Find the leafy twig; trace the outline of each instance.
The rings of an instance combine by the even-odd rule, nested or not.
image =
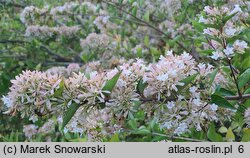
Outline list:
[[[166,33],[161,30],[155,26],[143,20],[129,12],[123,9],[123,8],[116,5],[114,3],[103,0],[102,1],[102,2],[112,6],[127,14],[128,15],[129,15],[134,18],[140,22],[144,24],[150,28],[151,28],[163,35],[164,35],[168,38],[172,40],[173,39],[169,36],[170,35]],[[184,50],[191,55],[197,60],[199,60],[199,55],[196,51],[195,52],[193,48],[193,50],[188,50],[183,44],[178,41],[175,42]]]

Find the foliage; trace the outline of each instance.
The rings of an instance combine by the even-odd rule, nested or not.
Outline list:
[[[236,1],[214,0],[210,1],[206,0],[201,1],[187,0],[180,1],[174,0],[137,0],[84,1],[26,0],[2,0],[0,4],[0,94],[2,98],[0,105],[0,141],[69,141],[73,142],[92,141],[174,141],[250,141],[250,55],[249,51],[250,35],[250,23],[249,19],[250,2],[245,0]]]

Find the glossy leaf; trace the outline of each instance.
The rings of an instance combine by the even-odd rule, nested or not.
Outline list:
[[[214,142],[221,142],[223,139],[221,135],[216,132],[215,125],[216,124],[212,123],[209,128],[207,134],[208,139]]]
[[[77,111],[80,106],[81,105],[75,104],[77,103],[72,103],[69,107],[65,113],[63,117],[63,121],[61,129],[63,130],[64,128],[68,123],[74,115],[76,111]]]

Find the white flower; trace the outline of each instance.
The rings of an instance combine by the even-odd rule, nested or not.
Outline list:
[[[68,128],[64,127],[64,130],[63,131],[65,134],[69,131]]]
[[[239,5],[235,5],[234,8],[230,13],[230,15],[234,14],[238,12],[239,13],[243,12],[242,11]]]
[[[226,49],[223,50],[226,55],[229,56],[233,55],[234,54],[233,47],[231,47],[227,46]]]
[[[102,22],[103,20],[104,25],[105,24],[109,21],[110,16],[104,16]]]
[[[164,128],[171,129],[172,127],[172,123],[170,122],[166,122],[161,126]]]
[[[192,101],[193,105],[198,106],[202,105],[201,104],[201,100],[199,99],[193,99]]]
[[[213,105],[210,105],[211,110],[213,111],[217,111],[218,107],[216,104],[211,104]]]
[[[207,18],[206,20],[202,15],[199,17],[199,23],[202,23],[207,24],[208,22]]]
[[[139,6],[137,2],[133,2],[132,6],[134,7],[138,7]]]
[[[9,108],[12,107],[13,103],[13,102],[9,97],[3,96],[2,100],[5,105]]]
[[[193,94],[197,91],[197,87],[194,86],[189,88],[189,92]]]
[[[212,56],[210,56],[212,59],[217,60],[222,57],[222,53],[218,51],[214,51],[213,53],[212,51]]]
[[[234,49],[240,52],[244,52],[244,49],[248,48],[248,44],[244,41],[236,40],[233,45]]]
[[[159,75],[155,78],[158,80],[161,81],[166,81],[168,78],[168,74],[166,72],[165,74]]]
[[[77,123],[78,122],[74,121],[73,122],[72,121],[70,125],[71,127],[72,128],[76,128],[77,127]]]
[[[57,120],[60,124],[63,123],[63,117],[62,116],[58,116]]]
[[[33,115],[28,119],[34,123],[37,121],[38,121],[38,119],[37,115]]]
[[[180,123],[177,129],[175,129],[174,133],[178,135],[182,134],[186,131],[188,127],[186,123]]]
[[[167,105],[168,109],[173,109],[171,108],[175,107],[175,104],[172,100],[171,102],[168,102]]]
[[[225,29],[225,34],[229,37],[231,37],[235,35],[237,31],[235,28],[230,27]]]

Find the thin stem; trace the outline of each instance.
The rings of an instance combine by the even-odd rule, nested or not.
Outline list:
[[[208,142],[205,140],[201,140],[189,138],[177,136],[168,135],[159,133],[154,133],[154,132],[150,134],[155,135],[165,137],[172,139],[179,139],[188,141],[197,142]]]
[[[236,96],[225,96],[225,99],[228,100],[236,100],[245,99],[249,99],[250,98],[250,94],[244,94],[246,95]]]
[[[236,86],[237,88],[238,94],[241,100],[242,97],[242,94],[240,90],[239,86],[237,82],[236,76],[232,65],[231,59],[228,59],[228,63],[230,67],[231,72]]]

